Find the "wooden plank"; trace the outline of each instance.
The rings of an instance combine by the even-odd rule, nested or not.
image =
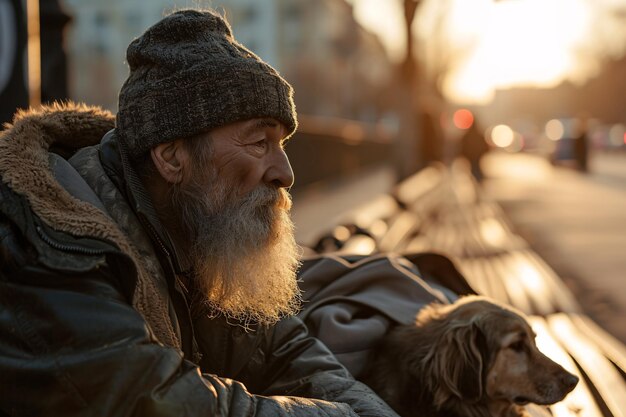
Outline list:
[[[466,279],[472,288],[473,288],[480,294],[487,294],[488,292],[483,274],[482,274],[477,271],[475,259],[471,258],[467,258],[463,259],[459,259],[458,264],[460,268],[460,271]]]
[[[437,210],[442,206],[442,201],[445,196],[445,191],[439,187],[434,189],[426,195],[419,199],[412,205],[410,207],[411,210],[420,214],[431,214]]]
[[[482,258],[473,258],[472,267],[473,267],[474,275],[475,282],[470,282],[471,286],[476,285],[476,287],[480,289],[479,293],[482,295],[488,296],[493,298],[497,298],[492,295],[494,291],[488,275],[485,273],[482,262]]]
[[[577,329],[567,314],[559,313],[549,317],[548,322],[550,329],[583,370],[595,388],[614,417],[626,417],[626,385],[621,374],[603,354],[592,341]]]
[[[453,238],[449,230],[449,226],[445,224],[431,224],[431,227],[429,229],[429,234],[432,238],[432,242],[435,249],[446,253],[450,253],[449,249],[451,245],[451,241]]]
[[[416,252],[424,252],[432,250],[433,246],[429,238],[423,235],[417,235],[412,238],[405,248],[404,250],[409,253]]]
[[[540,351],[572,373],[579,377],[579,382],[575,389],[562,401],[550,407],[556,417],[602,417],[602,413],[597,404],[591,391],[575,363],[566,351],[559,344],[550,330],[548,324],[545,319],[537,316],[530,316],[529,321],[537,336],[536,342]]]
[[[545,278],[545,282],[547,285],[547,291],[554,297],[554,301],[559,307],[560,311],[571,313],[580,313],[582,310],[571,291],[559,277],[553,269],[547,265],[548,264],[533,251],[528,250],[516,252],[517,256],[530,264],[535,266],[536,270],[540,272]]]
[[[361,235],[354,235],[347,240],[342,248],[337,252],[344,254],[366,255],[370,255],[375,252],[376,248],[376,244],[375,240],[368,236],[360,234]]]
[[[569,317],[580,332],[587,335],[605,355],[609,359],[626,374],[626,347],[618,340],[599,326],[587,316],[580,314],[571,314]]]
[[[479,225],[473,216],[468,216],[467,220],[468,224],[465,226],[465,230],[459,230],[459,234],[464,237],[464,243],[466,256],[482,256],[489,255],[492,251],[488,247],[480,232]]]
[[[388,231],[381,239],[378,246],[381,252],[395,251],[399,250],[398,246],[413,232],[418,223],[417,220],[417,216],[410,212],[404,211],[398,214],[390,225]]]
[[[536,313],[542,315],[547,315],[560,310],[559,305],[555,300],[554,288],[551,284],[551,277],[547,276],[544,270],[538,268],[536,264],[525,255],[530,251],[524,250],[522,251],[510,251],[510,262],[512,266],[516,271],[522,284],[526,289],[526,291],[535,306]]]
[[[485,294],[497,300],[506,304],[510,304],[510,299],[500,277],[495,272],[488,258],[484,258],[480,257],[482,258],[477,258],[478,262],[477,264],[484,275],[486,279],[489,284],[489,294]]]
[[[491,257],[492,262],[497,273],[500,277],[509,296],[512,305],[526,314],[532,314],[536,313],[530,301],[526,288],[521,281],[516,269],[515,266],[510,264],[514,261],[508,254],[502,254],[504,255]]]
[[[396,186],[394,193],[400,202],[409,205],[413,204],[413,203],[426,193],[441,183],[444,171],[441,167],[429,166],[419,171]]]

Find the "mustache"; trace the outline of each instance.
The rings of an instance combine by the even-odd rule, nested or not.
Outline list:
[[[268,186],[263,186],[255,189],[248,193],[240,202],[241,205],[247,205],[251,207],[265,207],[287,211],[290,211],[292,204],[291,196],[285,189]]]

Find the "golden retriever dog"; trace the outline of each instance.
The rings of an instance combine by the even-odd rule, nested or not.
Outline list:
[[[467,296],[450,305],[432,304],[426,307],[418,314],[414,325],[399,326],[392,330],[374,352],[373,358],[363,379],[402,416],[511,417],[528,415],[523,406],[529,403],[548,405],[562,400],[578,383],[578,377],[569,373],[538,350],[534,341],[535,335],[522,313],[483,297]]]

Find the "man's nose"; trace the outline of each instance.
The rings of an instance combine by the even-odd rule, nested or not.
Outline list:
[[[292,186],[294,182],[294,174],[288,158],[284,150],[280,149],[273,154],[270,164],[265,173],[264,177],[264,181],[277,187],[288,188]]]

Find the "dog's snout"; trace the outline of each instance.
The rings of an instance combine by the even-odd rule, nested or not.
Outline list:
[[[577,384],[579,380],[580,379],[576,376],[568,372],[563,372],[560,376],[559,380],[563,387],[569,392],[574,389]]]

